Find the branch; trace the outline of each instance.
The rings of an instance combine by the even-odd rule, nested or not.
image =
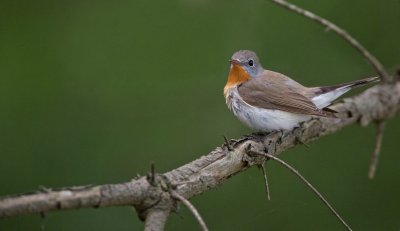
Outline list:
[[[251,144],[261,150],[268,149],[271,155],[277,155],[283,151],[297,145],[300,136],[303,142],[309,142],[321,136],[335,132],[343,127],[358,121],[364,125],[374,120],[383,120],[393,116],[395,112],[399,110],[400,94],[400,83],[392,85],[380,85],[369,89],[359,96],[347,99],[333,108],[341,113],[338,120],[324,119],[314,119],[304,124],[299,128],[291,132],[273,133],[264,136],[256,135],[250,135],[229,143],[233,151],[230,151],[226,148],[217,148],[213,152],[177,169],[162,175],[155,174],[152,170],[150,177],[142,177],[127,183],[89,187],[77,187],[58,190],[47,190],[33,194],[7,197],[0,199],[0,217],[47,212],[50,211],[76,208],[99,207],[123,205],[133,205],[139,213],[139,217],[146,220],[145,224],[146,230],[161,230],[169,213],[175,209],[173,201],[169,193],[170,188],[177,190],[179,194],[187,198],[200,194],[223,183],[227,178],[252,166],[262,164],[262,160],[248,156],[244,150],[244,146]]]
[[[149,211],[145,221],[145,226],[144,230],[147,231],[163,231],[164,229],[165,224],[169,215],[169,211],[157,209],[152,209],[154,210]]]
[[[94,186],[74,187],[55,190],[44,190],[29,194],[10,196],[0,198],[0,217],[45,213],[51,211],[84,208],[93,208],[113,206],[134,206],[142,220],[146,220],[146,226],[155,216],[162,217],[168,216],[169,212],[176,210],[176,203],[168,191],[173,190],[188,199],[217,187],[223,183],[232,176],[245,170],[254,165],[260,165],[264,162],[264,157],[252,157],[246,154],[245,148],[250,144],[257,150],[268,150],[269,154],[275,156],[290,148],[294,147],[299,144],[299,136],[304,143],[308,143],[321,137],[335,132],[347,126],[358,122],[364,126],[374,121],[383,121],[393,116],[400,108],[400,81],[392,84],[383,84],[372,87],[356,97],[343,99],[343,101],[331,107],[339,113],[337,119],[317,118],[308,121],[292,131],[271,133],[262,135],[258,134],[247,135],[237,140],[230,140],[231,151],[225,146],[217,148],[208,154],[192,162],[164,174],[156,174],[152,177],[141,177],[125,183]]]
[[[383,66],[378,60],[375,56],[374,56],[354,38],[346,31],[341,28],[335,24],[309,11],[303,9],[299,7],[284,0],[273,0],[271,1],[289,10],[297,13],[306,17],[307,18],[317,22],[324,26],[329,30],[333,31],[346,41],[357,50],[361,53],[368,62],[376,71],[379,75],[382,81],[387,82],[391,79],[389,75]]]
[[[381,147],[383,136],[384,131],[385,123],[384,121],[381,121],[377,122],[376,130],[375,147],[371,157],[371,161],[369,170],[368,175],[369,179],[373,179],[375,175],[376,170],[378,163]]]
[[[267,197],[268,200],[272,199],[270,197],[270,193],[268,180],[267,173],[265,167],[265,166],[267,162],[265,161],[266,162],[262,164],[258,167],[261,168],[263,175],[264,180],[265,190]]]

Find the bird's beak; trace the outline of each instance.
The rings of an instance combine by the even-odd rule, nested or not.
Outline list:
[[[231,59],[230,58],[229,63],[235,65],[239,65],[240,63],[240,61],[235,59]]]

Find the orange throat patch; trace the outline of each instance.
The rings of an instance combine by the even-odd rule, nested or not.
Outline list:
[[[224,93],[225,99],[228,95],[228,91],[233,87],[237,86],[237,85],[247,81],[250,80],[250,76],[249,75],[244,69],[244,68],[237,64],[231,64],[231,67],[227,82],[224,88]]]

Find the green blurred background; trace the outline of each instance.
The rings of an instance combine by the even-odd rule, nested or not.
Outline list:
[[[157,171],[165,172],[195,159],[222,144],[224,135],[234,139],[251,132],[228,111],[222,93],[229,69],[228,60],[234,51],[241,49],[252,49],[258,53],[265,68],[282,72],[309,86],[333,84],[374,75],[374,71],[354,49],[335,35],[316,24],[264,0],[244,1],[212,1],[208,0],[152,1],[23,1],[1,0],[0,5],[0,195],[12,194],[36,190],[41,186],[54,187],[125,182],[139,174],[147,174],[151,160],[155,162]],[[398,131],[400,127],[399,117],[388,121],[383,143],[382,154],[375,181],[367,180],[367,172],[371,153],[374,146],[374,127],[353,126],[313,143],[310,148],[300,147],[286,152],[281,157],[299,169],[329,200],[355,230],[400,230],[400,188]],[[328,210],[296,177],[272,161],[268,166],[272,200],[266,200],[261,172],[254,168],[234,177],[219,188],[192,199],[211,230],[342,230],[341,226]],[[295,3],[328,18],[350,32],[391,70],[400,64],[400,0],[373,1],[357,0],[312,1],[296,0]],[[77,210],[49,213],[44,220],[38,216],[17,217],[0,220],[0,230],[140,230],[144,227],[131,207]],[[200,230],[187,208],[182,207],[178,215],[172,214],[166,226],[166,230]]]

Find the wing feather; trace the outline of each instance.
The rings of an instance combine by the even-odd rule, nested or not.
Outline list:
[[[288,85],[276,78],[257,78],[246,82],[238,86],[238,91],[243,100],[250,105],[266,109],[279,110],[297,114],[312,115],[327,117],[335,117],[332,112],[322,110],[316,107],[316,105],[309,99],[307,97],[296,91],[295,87]]]

